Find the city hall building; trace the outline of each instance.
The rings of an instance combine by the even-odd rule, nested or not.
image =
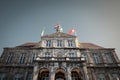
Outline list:
[[[63,33],[61,28],[60,26],[56,28],[56,32],[55,33],[41,36],[41,41],[34,43],[27,43],[14,47],[8,47],[4,48],[4,50],[0,58],[0,80],[120,80],[120,62],[114,48],[105,48],[92,43],[83,43],[78,41],[78,37],[74,35],[66,34],[68,33]]]

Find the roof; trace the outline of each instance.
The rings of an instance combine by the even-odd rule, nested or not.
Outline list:
[[[76,36],[65,33],[61,32],[57,32],[52,34],[42,36],[42,38],[75,38]]]
[[[37,45],[38,45],[38,43],[32,42],[27,42],[29,43],[25,43],[21,45],[17,46],[18,47],[33,47]]]
[[[80,43],[80,48],[87,48],[92,49],[105,48],[92,43]],[[34,47],[38,45],[39,45],[39,43],[31,42],[27,43],[25,43],[21,45],[17,46],[18,47]]]
[[[80,43],[80,48],[87,48],[94,49],[103,48],[105,48],[98,45],[91,43]]]

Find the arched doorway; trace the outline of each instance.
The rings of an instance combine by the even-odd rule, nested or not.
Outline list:
[[[55,76],[55,80],[66,80],[65,75],[65,71],[62,69],[58,69],[56,72]]]
[[[73,69],[71,72],[71,80],[82,80],[82,75],[79,69]]]
[[[38,80],[49,80],[49,70],[47,69],[41,69],[38,76]]]

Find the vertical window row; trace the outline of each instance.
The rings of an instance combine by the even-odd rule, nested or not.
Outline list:
[[[32,55],[32,64],[34,60],[35,60],[37,56],[34,52]]]
[[[12,62],[13,54],[9,54],[7,58],[6,63],[8,64]]]
[[[23,64],[25,61],[25,55],[23,53],[20,57],[19,62],[21,64]]]
[[[108,53],[105,54],[106,60],[108,63],[113,63],[113,61],[112,56]]]
[[[51,46],[51,40],[46,40],[46,46],[49,47]]]
[[[57,42],[57,46],[60,47],[62,47],[62,40],[58,40]]]
[[[72,40],[68,40],[68,47],[72,47],[73,45],[73,41]]]
[[[95,63],[101,63],[101,59],[98,54],[94,54],[93,57]]]

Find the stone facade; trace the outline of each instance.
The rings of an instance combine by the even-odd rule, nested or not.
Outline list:
[[[0,62],[0,80],[120,80],[120,62],[114,48],[106,48],[90,43],[80,43],[78,40],[77,36],[70,35],[62,32],[61,33],[58,29],[58,32],[48,35],[43,36],[41,37],[41,41],[37,43],[27,43],[11,48],[4,48],[3,54],[1,55]]]

